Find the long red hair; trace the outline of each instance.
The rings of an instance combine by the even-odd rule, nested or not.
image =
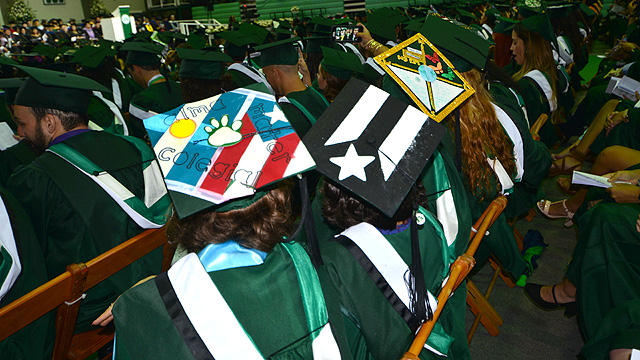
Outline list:
[[[460,108],[461,150],[463,165],[463,172],[473,193],[481,201],[487,196],[492,195],[492,183],[498,183],[497,177],[487,161],[487,157],[497,158],[509,174],[515,174],[515,161],[513,153],[513,144],[505,133],[498,120],[492,104],[492,97],[484,85],[484,81],[480,72],[475,68],[461,74],[475,90],[475,94],[468,99]],[[455,120],[449,122],[453,133],[455,133]]]

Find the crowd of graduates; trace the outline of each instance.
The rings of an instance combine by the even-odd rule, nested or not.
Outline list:
[[[365,13],[272,20],[266,28],[248,20],[230,19],[227,30],[213,33],[204,27],[185,35],[172,28],[170,18],[157,21],[142,17],[136,34],[121,43],[101,39],[100,18],[85,22],[82,28],[56,20],[9,25],[0,37],[0,89],[4,89],[0,117],[12,130],[19,143],[0,151],[0,216],[2,249],[0,307],[64,272],[67,264],[85,262],[149,228],[165,227],[169,238],[188,253],[167,272],[159,275],[161,253],[156,250],[89,291],[81,304],[75,331],[86,331],[99,326],[116,326],[115,358],[399,359],[407,349],[421,324],[432,317],[452,263],[466,251],[472,226],[493,199],[506,194],[508,202],[474,255],[479,266],[493,256],[533,302],[545,310],[564,309],[567,315],[576,315],[585,344],[581,354],[588,359],[628,359],[632,349],[640,349],[640,167],[640,94],[623,99],[606,90],[612,76],[639,79],[640,32],[635,1],[618,1],[608,10],[598,1],[528,1],[507,3],[478,1],[422,7],[382,8]],[[296,168],[248,196],[212,202],[210,197],[174,188],[179,170],[176,148],[183,135],[152,134],[149,125],[161,114],[180,122],[174,110],[193,103],[208,110],[232,105],[225,97],[237,92],[272,99],[271,125],[286,121],[308,149],[318,169]],[[438,79],[443,73],[473,88],[473,94],[456,103],[438,125],[417,109],[425,106],[415,87],[373,58],[415,40],[420,34],[439,51],[421,59]],[[548,218],[567,218],[567,226],[577,225],[577,243],[562,283],[544,286],[527,282],[545,245],[529,243],[519,250],[511,223],[536,208]],[[465,329],[466,285],[464,281],[446,304],[419,358],[470,359]],[[0,343],[1,358],[33,359],[50,357],[54,339],[53,319],[47,315]],[[207,119],[208,145],[224,148],[242,145],[260,130],[246,130],[247,117]],[[586,162],[594,163],[589,172],[610,178],[610,189],[573,185],[569,176]],[[591,80],[579,75],[590,61],[589,51],[597,39],[613,47]],[[540,189],[543,179],[556,176],[559,188],[572,197],[552,203]],[[332,41],[332,27],[358,25],[358,43]],[[426,124],[414,134],[391,126],[407,116]],[[393,138],[398,149],[387,160],[377,157],[388,138]],[[375,179],[393,180],[402,167],[404,185],[379,185]],[[576,104],[576,93],[587,92],[583,100]],[[229,188],[241,183],[234,176]]]

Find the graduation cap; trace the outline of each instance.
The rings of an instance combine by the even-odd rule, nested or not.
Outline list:
[[[251,45],[254,46],[262,44],[262,40],[258,36],[253,33],[245,33],[242,31],[228,31],[226,32],[222,32],[216,35],[219,38],[225,39],[224,49],[226,53],[236,60],[243,60],[247,51],[247,46]]]
[[[233,59],[228,55],[215,50],[207,50],[203,49],[199,50],[193,49],[178,48],[177,51],[179,57],[183,60],[181,63],[179,73],[180,77],[188,78],[207,79],[220,79],[225,72],[225,68],[224,63],[233,62]]]
[[[260,52],[260,66],[265,67],[271,65],[296,65],[299,60],[299,55],[295,45],[300,39],[299,37],[295,37],[255,47],[254,50]]]
[[[456,9],[457,13],[458,13],[457,18],[460,21],[466,24],[468,24],[472,21],[477,20],[476,16],[472,13],[463,9]]]
[[[164,48],[162,45],[144,42],[126,42],[119,50],[128,52],[125,63],[128,65],[151,66],[160,66],[161,54]]]
[[[529,17],[521,21],[522,25],[529,31],[532,32],[537,33],[543,37],[543,38],[551,43],[555,43],[556,41],[553,28],[546,13],[533,16]]]
[[[309,21],[309,25],[310,24],[314,25],[314,28],[312,32],[315,34],[318,33],[330,33],[331,31],[332,26],[335,25],[335,21],[321,16],[317,16],[315,17]]]
[[[335,48],[322,47],[323,59],[321,63],[322,68],[324,69],[332,75],[340,79],[347,80],[352,77],[356,73],[362,73],[363,71],[361,62],[357,55],[334,49]]]
[[[86,46],[79,49],[73,54],[72,61],[76,62],[84,67],[93,68],[98,68],[103,62],[106,57],[115,55],[116,51],[106,46],[95,47],[93,46]]]
[[[207,43],[204,37],[196,33],[190,33],[186,40],[186,43],[190,45],[195,49],[201,49],[207,45]]]
[[[260,44],[263,44],[265,40],[266,40],[270,33],[267,29],[260,27],[260,26],[249,23],[243,23],[240,27],[240,31],[245,34],[250,35],[248,34],[252,34],[256,36],[260,39]]]
[[[257,191],[283,179],[311,169],[316,164],[280,109],[274,96],[263,92],[245,88],[241,88],[193,103],[188,103],[171,111],[144,120],[144,124],[156,154],[178,217],[183,218],[199,211],[214,207],[218,211],[225,211],[244,206],[255,200]]]
[[[407,18],[406,17],[393,10],[387,8],[383,8],[373,13],[368,15],[366,27],[375,38],[384,40],[381,43],[385,43],[388,41],[396,41],[397,37],[395,27]]]
[[[293,32],[289,30],[284,28],[278,27],[275,31],[275,37],[277,41],[289,39],[289,38],[293,37],[294,33]]]
[[[4,78],[0,80],[0,89],[3,89],[5,92],[5,101],[7,105],[13,105],[15,101],[15,97],[19,89],[26,80],[26,78]]]
[[[34,47],[32,51],[44,56],[52,60],[54,60],[59,54],[59,53],[58,49],[54,48],[54,47],[43,44],[39,44]]]
[[[484,39],[479,37],[477,33],[442,19],[436,16],[428,16],[420,32],[449,60],[458,71],[465,72],[475,67],[483,71],[489,52],[490,43]]]
[[[391,96],[382,90],[374,86],[353,78],[347,84],[315,124],[307,133],[303,140],[316,163],[316,169],[329,178],[344,187],[376,208],[389,217],[392,218],[446,132],[445,127],[438,124],[421,111]]]
[[[419,108],[437,122],[441,121],[458,106],[474,93],[473,89],[460,74],[453,63],[435,46],[420,33],[418,33],[401,44],[378,56],[374,59],[383,69],[405,92],[416,104]],[[439,33],[445,33],[444,29]],[[471,35],[479,39],[477,35]]]
[[[517,9],[518,7],[518,12],[521,16],[525,18],[543,13],[544,9],[542,5],[541,0],[521,0],[516,3]]]
[[[92,95],[93,90],[104,92],[111,92],[106,87],[91,79],[82,76],[38,68],[23,66],[16,66],[21,70],[32,76],[27,79],[17,92],[15,99],[15,104],[24,106],[48,108],[77,113],[82,114],[86,113],[89,105],[89,100]]]
[[[496,20],[495,25],[493,29],[494,33],[504,34],[510,36],[512,31],[514,27],[518,22],[518,21],[513,19],[500,16],[498,16]]]

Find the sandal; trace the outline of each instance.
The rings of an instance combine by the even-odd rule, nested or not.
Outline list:
[[[542,200],[536,204],[538,208],[542,214],[551,219],[563,218],[567,219],[564,225],[566,227],[570,227],[574,224],[572,220],[575,213],[570,211],[566,205],[566,199],[561,200],[563,201],[552,202],[548,200]],[[551,206],[558,204],[558,202],[562,204],[565,214],[561,215],[552,215],[549,211]]]
[[[568,195],[572,196],[576,194],[580,188],[580,186],[576,185],[571,182],[571,178],[565,177],[558,177],[560,178],[556,179],[556,183],[560,190],[564,193]]]
[[[583,162],[586,160],[586,156],[581,152],[575,148],[571,148],[568,154],[564,157],[559,160],[561,160],[560,165],[557,164],[557,160],[553,162],[549,170],[548,177],[551,177],[559,175],[568,175],[572,174],[574,170],[580,170]],[[565,161],[569,158],[579,161],[579,163],[568,168]]]

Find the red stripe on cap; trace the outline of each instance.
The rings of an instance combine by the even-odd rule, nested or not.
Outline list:
[[[253,138],[253,136],[245,136],[248,134],[255,134],[256,130],[249,116],[245,113],[242,120],[243,124],[240,132],[243,136],[243,140],[235,145],[223,148],[215,163],[211,166],[210,170],[206,177],[201,184],[201,189],[213,192],[219,194],[224,194],[231,180],[231,175],[235,167],[241,159]],[[221,166],[218,164],[226,164]]]
[[[295,160],[293,156],[300,142],[299,137],[294,133],[278,138],[276,142],[271,148],[270,154],[262,170],[262,173],[259,178],[256,187],[259,188],[272,182],[282,179],[283,176],[290,163]]]

